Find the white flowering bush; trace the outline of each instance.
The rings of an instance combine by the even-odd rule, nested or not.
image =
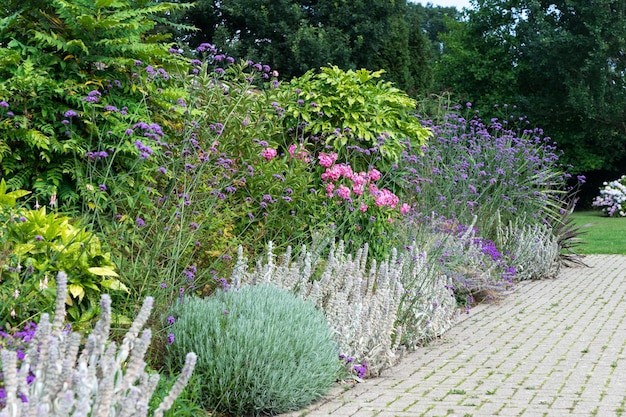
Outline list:
[[[615,216],[626,217],[626,175],[622,175],[619,179],[609,182],[603,182],[604,187],[600,191],[600,195],[596,197],[592,204],[595,207],[601,208],[602,212],[611,217]]]

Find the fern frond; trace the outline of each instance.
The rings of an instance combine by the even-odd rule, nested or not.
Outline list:
[[[0,32],[4,31],[5,30],[10,27],[13,22],[16,21],[20,14],[19,12],[16,12],[12,14],[7,16],[0,19]]]
[[[58,51],[68,52],[67,43],[62,40],[58,39],[58,37],[55,33],[49,34],[39,31],[33,31],[31,32],[33,37],[37,42],[42,49],[47,47],[56,49]]]
[[[28,187],[30,172],[24,170],[17,173],[11,177],[6,181],[7,189],[11,190],[26,189],[30,187]]]
[[[4,139],[0,139],[0,163],[2,163],[6,155],[10,155],[11,153],[11,149]]]
[[[50,137],[46,135],[40,131],[35,129],[30,129],[25,132],[25,140],[30,146],[32,148],[47,150],[50,150]]]
[[[48,165],[47,169],[44,171],[43,176],[48,184],[53,184],[54,186],[58,186],[62,183],[63,173],[61,166],[57,164],[51,164],[53,165]]]

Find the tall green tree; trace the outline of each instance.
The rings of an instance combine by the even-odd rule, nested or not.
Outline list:
[[[626,37],[626,3],[618,0],[504,0],[475,0],[475,9],[466,11],[466,18],[449,23],[450,32],[442,36],[444,52],[435,69],[438,86],[451,88],[489,114],[494,104],[515,103],[535,124],[543,127],[565,152],[565,160],[574,165],[575,171],[581,172],[605,168],[617,168],[626,161],[626,142],[622,139],[626,133]]]
[[[427,38],[430,43],[433,58],[439,57],[442,51],[442,44],[440,36],[449,32],[449,22],[458,21],[463,18],[463,12],[454,7],[449,7],[435,6],[429,3],[425,6],[419,3],[407,2],[407,21],[412,30],[416,30]]]
[[[188,12],[180,21],[195,25],[201,30],[182,40],[188,40],[192,47],[204,41],[214,43],[228,55],[264,63],[279,71],[284,78],[299,76],[311,69],[333,64],[345,69],[355,69],[366,68],[371,70],[386,69],[386,79],[396,82],[401,88],[412,91],[422,90],[430,83],[429,44],[417,21],[419,17],[408,8],[405,0],[197,0],[195,9]]]

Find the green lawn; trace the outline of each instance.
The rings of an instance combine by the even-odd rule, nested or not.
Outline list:
[[[580,237],[582,244],[577,248],[577,252],[584,254],[626,254],[626,218],[618,217],[605,217],[600,211],[582,211],[573,213],[574,221],[576,225],[581,226],[581,233]]]

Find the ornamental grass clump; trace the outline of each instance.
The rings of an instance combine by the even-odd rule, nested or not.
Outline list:
[[[336,343],[323,315],[313,304],[270,284],[247,286],[237,290],[219,291],[207,298],[186,297],[172,307],[172,316],[177,318],[170,328],[174,338],[167,351],[170,364],[175,368],[182,366],[181,355],[190,349],[198,353],[196,374],[203,384],[200,389],[203,405],[213,412],[243,415],[278,414],[303,408],[326,393],[339,377],[340,365]]]
[[[111,301],[109,295],[102,295],[101,302],[102,315],[81,350],[81,335],[63,329],[67,280],[65,273],[60,272],[57,277],[57,295],[55,315],[52,322],[47,314],[43,314],[33,338],[29,340],[23,358],[18,359],[18,352],[2,349],[2,373],[6,397],[4,405],[0,407],[0,417],[32,416],[44,417],[81,416],[148,416],[148,402],[159,380],[159,375],[146,372],[145,354],[151,339],[150,329],[143,329],[152,308],[153,300],[147,297],[139,313],[119,346],[114,342],[108,341],[111,324]],[[197,355],[185,352],[185,362],[178,380],[154,412],[152,416],[159,417],[169,409],[188,381],[195,365]]]
[[[626,175],[622,175],[619,179],[609,182],[603,182],[604,188],[600,190],[600,195],[595,198],[592,204],[595,207],[601,208],[602,212],[611,217],[615,216],[626,217]]]

